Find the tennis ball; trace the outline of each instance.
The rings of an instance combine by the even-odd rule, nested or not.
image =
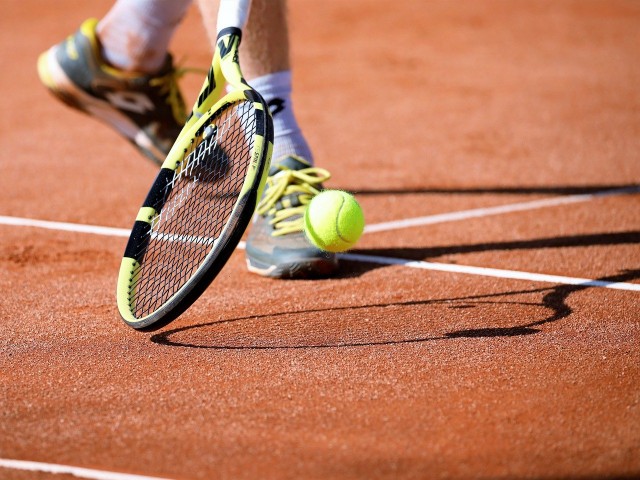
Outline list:
[[[362,209],[353,196],[343,191],[335,190],[325,190],[313,198],[307,208],[304,218],[304,229],[306,236],[313,245],[325,251],[334,252],[343,252],[353,247],[359,239],[363,231],[365,223]]]

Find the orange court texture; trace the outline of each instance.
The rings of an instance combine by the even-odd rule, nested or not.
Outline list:
[[[114,287],[126,237],[11,225],[16,217],[129,229],[156,170],[108,128],[60,105],[37,83],[36,55],[74,31],[86,17],[104,15],[110,1],[4,2],[0,46],[3,59],[0,196],[0,457],[176,479],[637,478],[640,474],[640,59],[640,3],[630,0],[325,0],[290,0],[296,111],[320,165],[334,173],[327,186],[354,192],[371,227],[333,280],[272,281],[247,273],[242,250],[237,251],[204,296],[178,320],[152,335],[133,331],[118,318]],[[196,7],[191,9],[171,48],[188,65],[207,67],[211,51]],[[0,466],[0,479],[68,478]],[[190,104],[203,80],[197,74],[184,79],[184,90]],[[413,224],[387,223],[420,218]],[[510,279],[508,272],[527,273]],[[570,279],[601,280],[595,284]]]

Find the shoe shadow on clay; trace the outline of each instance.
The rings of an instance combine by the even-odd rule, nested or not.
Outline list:
[[[598,246],[606,246],[640,244],[640,231],[629,231],[610,233],[587,234],[514,241],[489,242],[473,244],[402,248],[368,249],[356,249],[350,252],[355,254],[384,257],[410,261],[436,261],[440,258],[450,255],[456,255],[494,251],[501,251],[534,250],[550,248],[568,248]],[[375,269],[388,267],[389,265],[373,262],[353,261],[342,259],[338,278],[353,278]]]
[[[592,281],[579,285],[568,285],[458,297],[336,307],[323,309],[277,312],[265,315],[233,318],[167,330],[153,335],[150,340],[159,345],[188,348],[228,350],[255,350],[310,349],[409,344],[444,340],[533,335],[541,331],[543,326],[567,318],[573,311],[566,301],[574,293],[594,287]],[[640,278],[640,269],[624,271],[617,275],[600,278],[599,282],[624,282]],[[525,323],[517,323],[521,318],[536,319]]]

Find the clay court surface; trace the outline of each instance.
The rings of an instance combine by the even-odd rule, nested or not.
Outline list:
[[[37,54],[76,30],[84,18],[104,15],[110,1],[5,2],[2,15],[0,255],[0,479],[70,478],[71,467],[105,471],[110,479],[124,473],[172,479],[638,478],[640,467],[640,3],[633,1],[545,1],[291,0],[295,98],[299,118],[320,164],[334,173],[327,186],[356,192],[370,227],[355,250],[343,258],[339,275],[331,280],[279,281],[248,274],[240,248],[202,298],[178,320],[153,334],[136,332],[120,321],[115,302],[116,279],[129,228],[157,170],[108,128],[61,105],[39,85],[35,69]],[[188,66],[207,67],[211,55],[197,9],[192,9],[171,48]],[[190,105],[203,79],[198,74],[185,77],[182,85]],[[63,474],[44,473],[52,464],[63,465]],[[34,461],[20,470],[6,460]],[[111,229],[83,231],[86,225]]]

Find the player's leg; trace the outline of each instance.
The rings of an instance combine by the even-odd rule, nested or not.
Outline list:
[[[302,231],[303,223],[302,217],[310,199],[322,189],[322,182],[330,178],[327,171],[313,166],[312,154],[295,117],[292,101],[292,85],[286,5],[286,0],[253,0],[247,25],[244,30],[240,53],[240,59],[244,75],[250,84],[263,95],[271,110],[274,122],[274,151],[266,189],[250,230],[246,245],[247,266],[250,270],[261,275],[277,278],[291,278],[327,275],[335,271],[338,263],[335,255],[322,252],[308,243]],[[206,28],[213,43],[216,37],[216,15],[218,8],[218,0],[199,0]]]
[[[273,114],[275,134],[277,138],[273,158],[277,159],[289,153],[301,156],[310,162],[313,162],[311,152],[295,118],[291,95],[291,72],[289,52],[289,42],[285,0],[253,0],[247,25],[243,32],[242,47],[240,51],[240,59],[244,75],[254,88],[261,93],[269,105]],[[216,20],[219,2],[215,0],[199,0],[199,4],[211,43],[216,41]]]
[[[179,132],[186,117],[183,99],[177,85],[178,73],[167,50],[171,36],[190,4],[192,0],[118,0],[102,20],[90,19],[84,22],[76,33],[41,55],[38,61],[38,71],[42,82],[57,96],[66,103],[103,121],[121,133],[143,153],[157,163],[162,163]]]

